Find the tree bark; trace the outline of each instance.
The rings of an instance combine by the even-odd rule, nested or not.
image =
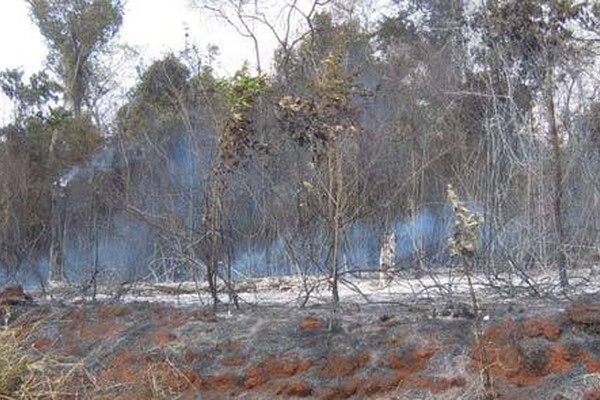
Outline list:
[[[218,303],[217,279],[219,262],[223,254],[223,248],[222,243],[223,237],[222,226],[223,222],[222,209],[222,202],[224,194],[225,185],[222,166],[219,166],[214,169],[212,186],[209,197],[209,223],[210,253],[207,268],[207,281],[213,302],[213,306],[216,307]]]
[[[553,178],[554,184],[554,191],[553,208],[558,245],[558,261],[557,259],[559,273],[560,285],[564,289],[568,286],[567,265],[567,259],[565,245],[564,218],[563,219],[562,201],[564,192],[563,181],[562,156],[562,138],[557,125],[554,101],[554,92],[552,72],[549,72],[549,77],[547,97],[549,124],[553,153],[553,160],[554,174]]]
[[[66,228],[66,213],[65,198],[66,194],[62,192],[63,188],[59,187],[53,187],[51,198],[52,204],[51,211],[52,215],[51,222],[51,240],[50,249],[49,280],[60,282],[65,279],[64,262],[63,251],[65,242]]]
[[[340,300],[339,295],[339,261],[340,239],[342,235],[341,218],[341,204],[343,193],[343,179],[340,150],[338,141],[334,140],[330,147],[329,156],[329,189],[328,198],[330,213],[330,219],[332,239],[332,254],[330,268],[332,291],[332,302],[334,307],[338,305]]]

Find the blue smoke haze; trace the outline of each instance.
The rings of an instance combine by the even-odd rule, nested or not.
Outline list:
[[[91,177],[108,172],[122,161],[115,147],[107,145],[105,149],[86,164],[72,168],[63,177],[68,178],[71,198],[67,198],[69,215],[67,245],[63,253],[67,275],[75,283],[89,279],[93,270],[97,245],[98,266],[104,275],[116,280],[129,280],[148,275],[153,261],[157,258],[156,247],[160,237],[154,228],[141,219],[135,219],[125,212],[117,210],[104,217],[100,223],[99,236],[96,241],[85,204],[90,198],[89,182]],[[150,172],[138,177],[140,192],[131,194],[143,211],[153,214],[165,212],[176,214],[190,229],[200,218],[205,183],[212,163],[214,145],[194,149],[191,135],[181,135],[170,141],[166,148],[166,164],[145,164]],[[329,253],[325,231],[320,227],[308,237],[299,237],[290,233],[274,239],[269,243],[238,243],[234,244],[233,265],[234,276],[278,276],[300,273],[316,273],[327,270]],[[441,252],[451,228],[451,210],[448,205],[420,209],[411,219],[399,219],[390,225],[396,236],[396,260],[401,263],[416,254]],[[377,268],[381,244],[385,233],[380,224],[361,220],[348,228],[341,247],[341,269],[347,271]],[[18,271],[16,279],[34,286],[48,277],[47,257],[42,256],[40,261],[31,262],[32,266]],[[236,210],[233,222],[238,230],[244,230],[257,210],[251,196]],[[0,268],[0,284],[8,279]],[[178,276],[182,279],[189,278],[189,272],[184,271]],[[190,203],[195,207],[190,221]],[[79,221],[78,225],[72,225],[72,221]],[[240,193],[236,201],[242,201]],[[140,149],[132,149],[138,154]]]

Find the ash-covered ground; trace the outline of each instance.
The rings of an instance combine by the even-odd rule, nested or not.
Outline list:
[[[11,398],[149,399],[269,399],[273,398],[372,399],[600,399],[600,306],[598,274],[592,269],[579,271],[570,278],[574,289],[562,294],[553,276],[541,273],[526,277],[473,277],[481,315],[476,319],[465,278],[446,270],[443,274],[399,277],[390,282],[382,282],[376,277],[347,277],[341,287],[341,304],[331,307],[328,280],[315,277],[258,279],[238,282],[239,309],[229,302],[226,289],[222,287],[221,302],[215,310],[202,283],[141,284],[100,292],[95,303],[73,288],[57,287],[46,297],[34,293],[34,304],[11,306],[7,329],[1,335],[15,339],[24,366],[22,382],[1,395]],[[7,353],[0,342],[0,367]]]

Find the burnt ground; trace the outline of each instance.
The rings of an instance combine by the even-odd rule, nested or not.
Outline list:
[[[474,321],[468,314],[435,312],[430,304],[344,304],[335,311],[324,305],[303,308],[279,306],[248,306],[231,312],[198,306],[176,307],[171,305],[143,303],[11,305],[9,327],[0,339],[13,338],[19,351],[20,377],[10,386],[0,384],[0,398],[119,399],[268,399],[272,398],[345,399],[485,399],[482,382],[487,376],[491,385],[487,398],[514,399],[600,399],[600,302],[589,298],[575,301],[543,300],[486,304],[482,335],[476,338]],[[0,371],[4,353],[0,342]]]

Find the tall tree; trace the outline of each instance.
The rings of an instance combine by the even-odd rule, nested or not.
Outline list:
[[[97,133],[92,125],[81,114],[91,87],[94,82],[94,75],[99,61],[98,57],[106,48],[111,39],[116,35],[122,23],[123,15],[123,5],[121,0],[25,0],[30,8],[32,18],[45,38],[49,47],[48,66],[57,76],[61,83],[65,101],[72,110],[75,119],[61,118],[61,123],[52,128],[51,138],[48,150],[48,162],[51,166],[60,164],[60,152],[77,147],[69,143],[61,143],[66,149],[58,149],[62,137],[75,131],[77,136],[76,141],[92,142],[96,143]],[[64,275],[62,256],[62,244],[64,236],[58,229],[53,229],[51,241],[50,258],[51,268],[54,279],[62,279]],[[60,197],[57,193],[53,193],[53,208],[58,207],[58,202],[54,200]],[[52,223],[53,228],[64,225],[60,220]],[[61,210],[53,210],[53,216],[58,216]],[[66,120],[67,126],[62,125]]]
[[[123,5],[121,0],[26,0],[30,7],[32,17],[48,43],[49,49],[48,63],[50,67],[61,79],[66,100],[78,117],[81,113],[94,71],[94,65],[97,61],[97,57],[105,48],[118,31],[122,23],[123,17]]]

